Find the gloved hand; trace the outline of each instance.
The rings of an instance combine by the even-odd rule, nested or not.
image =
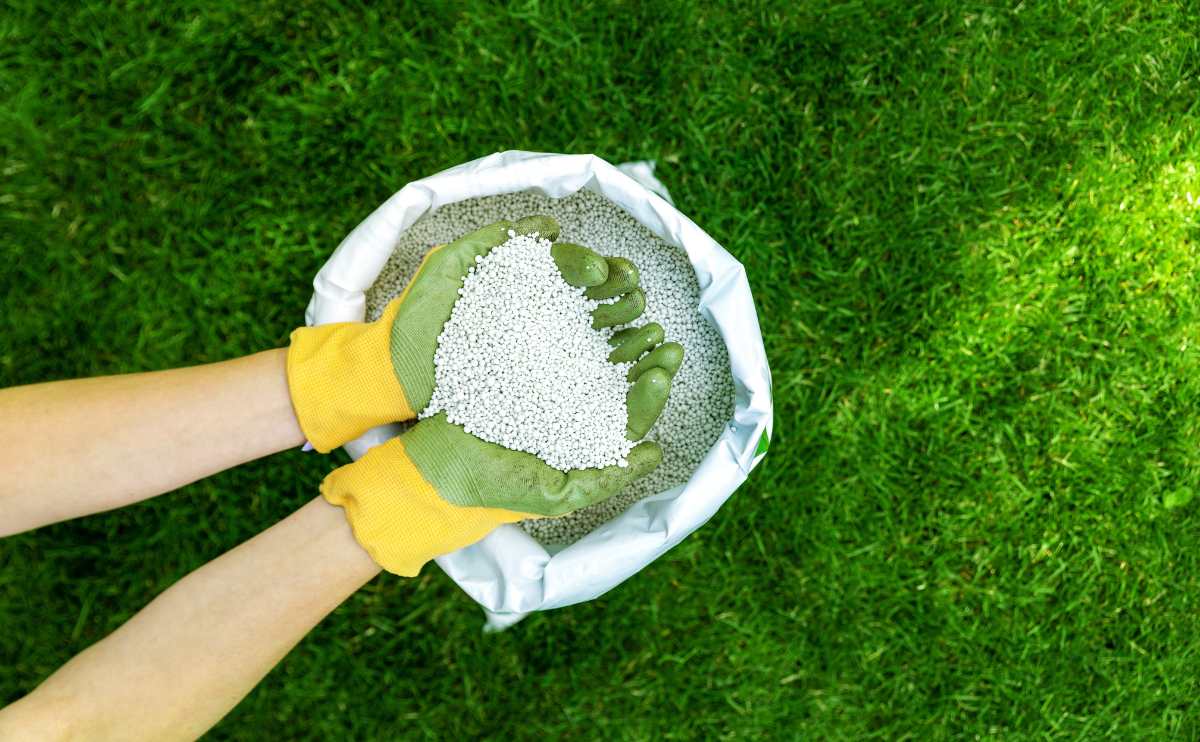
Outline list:
[[[539,516],[556,516],[604,500],[654,469],[662,459],[659,444],[645,440],[630,451],[627,466],[576,470],[565,473],[555,470],[532,454],[514,451],[481,440],[446,420],[444,412],[418,422],[404,434],[370,450],[362,459],[331,472],[320,489],[327,502],[343,507],[356,539],[381,567],[400,576],[415,576],[427,561],[478,541],[499,525]]]
[[[379,424],[411,419],[429,403],[434,387],[434,356],[438,337],[450,315],[464,277],[476,258],[509,239],[509,229],[521,234],[539,233],[544,238],[556,240],[560,226],[550,217],[532,216],[515,222],[499,221],[429,252],[403,294],[391,302],[377,321],[370,323],[339,323],[299,329],[292,333],[287,370],[293,406],[303,432],[317,450],[326,453]],[[593,312],[593,325],[598,328],[629,323],[642,314],[646,299],[639,287],[636,267],[622,258],[605,258],[586,248],[564,242],[553,245],[552,254],[565,281],[577,287],[587,287],[590,299],[620,297],[615,303],[602,305]],[[666,397],[661,378],[644,383],[644,395]]]
[[[404,434],[368,452],[361,460],[333,471],[322,484],[321,492],[329,502],[343,507],[359,543],[388,571],[413,577],[428,560],[478,541],[498,525],[539,516],[558,516],[606,499],[658,466],[662,455],[658,443],[644,441],[630,450],[627,466],[559,472],[531,454],[513,451],[482,440],[447,421],[444,412],[417,423]],[[663,327],[654,323],[615,332],[610,362],[636,362],[627,377],[633,382],[627,395],[627,438],[638,441],[654,425],[668,398],[671,378],[682,363],[683,349],[678,343],[663,343]],[[566,282],[587,287],[596,298],[623,297],[615,303],[598,307],[593,314],[594,327],[627,323],[643,312],[644,298],[636,288],[637,271],[629,261],[604,258],[581,246],[557,243],[551,251]],[[393,323],[392,340],[400,336],[408,349],[429,336],[426,403],[433,390],[432,354],[445,317],[431,334],[426,329],[411,333],[401,323],[405,310],[402,306]],[[558,226],[544,217],[530,217],[517,223],[524,231],[557,236]],[[462,278],[446,284],[455,298]],[[415,368],[400,375],[400,379],[425,371]],[[472,256],[462,264],[460,276],[465,273]]]

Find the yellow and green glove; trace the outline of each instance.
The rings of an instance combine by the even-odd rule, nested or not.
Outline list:
[[[465,275],[476,259],[509,239],[509,229],[521,234],[537,233],[553,241],[559,234],[559,225],[550,217],[532,216],[514,222],[500,221],[429,251],[405,291],[388,305],[381,317],[373,323],[339,323],[298,329],[292,334],[286,367],[293,406],[303,432],[316,450],[326,453],[380,424],[413,419],[428,403],[434,390],[434,355],[442,328],[449,318]],[[555,243],[551,252],[564,279],[573,286],[586,287],[589,297],[596,299],[620,297],[616,302],[599,306],[593,313],[594,327],[610,327],[634,321],[645,309],[645,297],[639,287],[637,269],[624,258],[606,258],[589,249],[568,243]]]
[[[421,421],[397,438],[370,450],[362,459],[331,472],[320,487],[327,502],[343,507],[356,539],[381,567],[400,576],[414,576],[427,561],[478,541],[499,525],[539,516],[561,515],[610,497],[657,466],[662,456],[660,445],[646,440],[631,449],[626,467],[575,470],[565,473],[554,469],[532,454],[514,451],[483,441],[448,421],[443,412]]]

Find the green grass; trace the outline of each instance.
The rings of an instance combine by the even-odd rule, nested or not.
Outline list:
[[[448,2],[382,10],[341,3],[139,3],[119,8],[89,3],[7,2],[0,24],[0,385],[200,363],[281,345],[302,317],[312,275],[344,234],[404,182],[502,148],[596,153],[612,161],[652,157],[681,207],[747,265],[776,381],[776,438],[764,465],[710,523],[651,567],[598,601],[533,617],[500,636],[482,636],[480,610],[435,568],[410,581],[381,576],[320,625],[210,736],[214,739],[878,738],[1125,739],[1200,737],[1200,501],[1186,502],[1199,487],[1200,13],[1194,3],[1085,2],[965,3]],[[181,576],[272,523],[311,497],[331,460],[294,452],[231,471],[140,506],[0,541],[0,702],[16,698]]]

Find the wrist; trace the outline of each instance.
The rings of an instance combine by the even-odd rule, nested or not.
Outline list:
[[[335,470],[322,483],[321,492],[326,501],[343,509],[355,540],[380,567],[400,576],[414,577],[427,561],[478,541],[499,525],[523,519],[527,514],[486,507],[461,507],[448,502],[435,484],[430,482],[412,460],[401,436],[374,448],[358,461]]]
[[[386,423],[412,419],[415,414],[394,372],[389,349],[390,323],[385,318],[375,323],[346,323],[300,328],[293,332],[287,358],[287,379],[295,415],[306,437],[318,451],[325,453],[357,437],[370,428]]]
[[[78,705],[65,698],[49,697],[44,684],[27,695],[0,709],[0,742],[14,742],[33,739],[40,740],[63,740],[87,738],[84,726],[75,718],[78,714]]]

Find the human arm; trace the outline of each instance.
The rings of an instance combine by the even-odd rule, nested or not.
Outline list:
[[[370,451],[361,461],[337,469],[321,485],[326,498],[344,507],[347,514],[318,498],[285,520],[178,581],[108,637],[77,655],[28,695],[0,711],[0,740],[193,740],[227,714],[314,625],[380,571],[380,564],[399,574],[415,574],[427,560],[477,541],[498,525],[527,515],[508,508],[521,507],[543,514],[560,514],[610,495],[658,464],[658,446],[644,442],[631,453],[629,467],[557,473],[527,455],[484,443],[436,417],[414,426],[414,432]]]
[[[281,522],[192,573],[167,589],[116,631],[69,661],[27,696],[0,711],[0,741],[21,740],[195,739],[232,709],[311,628],[381,570],[354,539],[340,510],[317,498]]]
[[[6,476],[0,486],[0,538],[61,520],[121,507],[167,492],[224,469],[302,444],[305,440],[294,415],[285,372],[287,350],[277,349],[223,362],[179,369],[36,384],[0,390],[0,469]]]

